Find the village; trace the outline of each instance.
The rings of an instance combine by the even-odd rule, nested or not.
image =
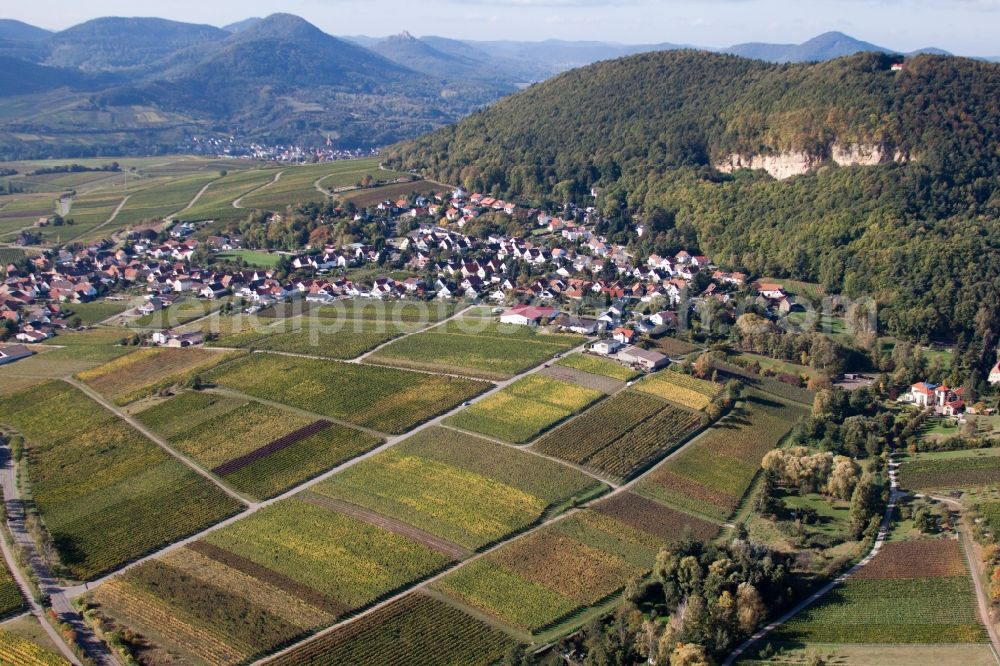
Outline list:
[[[142,299],[128,314],[133,320],[169,310],[177,301],[231,302],[251,314],[290,300],[322,305],[350,299],[482,302],[494,306],[502,323],[552,327],[561,331],[598,337],[592,351],[652,372],[670,363],[668,356],[640,346],[640,341],[687,329],[699,307],[713,300],[724,316],[735,318],[737,295],[776,319],[803,308],[778,283],[749,283],[746,274],[721,270],[706,256],[683,250],[665,258],[655,254],[640,263],[628,247],[611,243],[595,231],[599,220],[594,209],[567,208],[566,217],[520,208],[514,204],[458,188],[449,197],[414,195],[353,212],[354,221],[376,219],[392,229],[409,220],[410,231],[389,238],[381,249],[369,244],[309,246],[281,254],[284,269],[202,265],[199,259],[244,250],[244,240],[234,233],[212,233],[210,224],[181,221],[148,223],[131,228],[124,243],[110,240],[47,252],[28,260],[26,266],[9,265],[0,292],[0,313],[10,337],[21,343],[40,344],[74,325],[73,307],[100,299]],[[479,216],[496,212],[530,222],[535,232],[527,238],[490,234],[481,238],[463,233]],[[205,341],[200,333],[176,333],[168,329],[154,331],[147,343],[168,346],[194,346]],[[407,277],[378,276],[357,281],[355,271],[397,265]],[[129,317],[116,320],[127,326]]]

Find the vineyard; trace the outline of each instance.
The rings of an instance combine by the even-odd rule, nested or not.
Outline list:
[[[28,640],[10,632],[0,630],[0,664],[9,664],[13,666],[64,666],[70,663],[61,657],[43,648]]]
[[[488,384],[472,380],[410,372],[394,369],[267,354],[254,354],[208,373],[207,378],[220,385],[260,398],[278,402],[334,419],[339,419],[384,432],[397,434],[452,408],[489,388]]]
[[[422,666],[487,666],[499,662],[506,651],[514,642],[509,636],[441,601],[420,593],[413,593],[344,627],[304,644],[269,662],[274,666],[338,666],[344,664],[368,664],[375,666],[407,663],[418,655]]]
[[[557,365],[568,367],[593,374],[610,378],[625,382],[635,379],[641,374],[614,361],[588,354],[577,353],[569,355],[558,360]]]
[[[728,362],[713,359],[712,366],[724,377],[729,377],[737,379],[752,387],[784,399],[793,401],[812,406],[815,394],[807,389],[795,386],[771,377],[762,376]]]
[[[310,320],[327,323],[340,322],[346,325],[353,325],[355,321],[383,322],[389,325],[418,324],[422,326],[443,320],[454,315],[458,306],[454,303],[438,300],[427,302],[422,301],[400,300],[384,301],[375,299],[353,300],[338,300],[329,304],[321,304],[298,300],[286,303],[280,303],[261,311],[258,315],[261,319],[286,319],[301,316]]]
[[[143,349],[95,368],[81,372],[76,376],[95,390],[120,405],[125,405],[146,396],[154,394],[160,389],[183,383],[196,374],[207,370],[231,358],[227,354],[200,349]]]
[[[20,612],[26,608],[26,604],[19,587],[13,577],[5,562],[0,562],[0,618],[6,617]]]
[[[636,384],[636,389],[643,392],[660,397],[681,406],[695,410],[703,410],[716,398],[722,393],[722,387],[714,383],[697,379],[681,373],[668,370],[650,376]]]
[[[449,558],[407,538],[301,500],[293,499],[275,504],[164,557],[144,563],[93,594],[92,599],[121,626],[132,628],[168,649],[211,650],[212,654],[200,658],[215,663],[235,663],[259,656],[380,599],[448,565]],[[157,619],[168,615],[183,626],[157,626]]]
[[[533,524],[551,507],[567,504],[572,498],[590,497],[605,488],[586,475],[515,449],[443,428],[431,428],[417,434],[396,447],[339,473],[313,489],[317,493],[363,507],[382,515],[397,519],[466,548],[477,549]]]
[[[336,322],[319,319],[297,319],[293,320],[278,320],[279,324],[226,336],[212,342],[210,346],[223,347],[232,347],[307,355],[338,360],[353,359],[405,333],[415,330],[417,324],[396,324],[359,319],[352,322]]]
[[[460,601],[476,608],[517,630],[536,633],[562,623],[587,607],[599,603],[623,588],[628,580],[649,573],[659,547],[682,535],[689,527],[694,537],[712,538],[719,526],[711,525],[628,493],[598,503],[594,510],[588,510],[506,545],[487,556],[461,568],[434,584],[435,588]]]
[[[224,478],[236,488],[257,497],[271,497],[325,470],[378,445],[382,440],[364,433],[326,421],[307,418],[285,410],[247,400],[239,400],[201,392],[184,392],[140,413],[139,420],[168,439],[171,445],[217,475]]]
[[[580,344],[584,339],[575,336],[539,334],[532,327],[521,327],[513,331],[510,326],[492,324],[488,319],[466,318],[450,322],[430,330],[399,340],[376,353],[371,360],[375,362],[423,370],[440,371],[497,380],[507,379],[539,364],[557,354]]]
[[[929,458],[913,461],[904,461],[900,468],[900,482],[903,487],[911,490],[953,488],[966,488],[984,486],[997,486],[1000,482],[1000,455],[971,455],[966,457]]]
[[[242,506],[75,389],[61,382],[49,382],[0,401],[0,409],[4,422],[22,432],[28,442],[28,476],[34,499],[64,565],[79,579],[93,578],[236,513]]]
[[[638,487],[638,493],[720,521],[726,520],[735,511],[759,471],[762,457],[783,439],[806,410],[802,407],[758,394],[751,394],[730,416],[711,427],[675,458],[653,472]]]
[[[986,633],[977,616],[973,586],[957,542],[926,543],[920,540],[888,543],[870,564],[778,631],[775,640],[814,643],[871,643],[886,644],[985,643]]]
[[[581,411],[603,397],[601,392],[536,374],[532,374],[519,380],[511,385],[449,418],[447,423],[456,427],[515,443],[525,443],[568,417]]]
[[[533,447],[536,451],[588,467],[596,473],[618,481],[628,478],[634,471],[647,465],[685,439],[700,423],[700,416],[692,411],[674,406],[655,397],[631,390],[616,395],[563,426],[542,437]]]
[[[1000,502],[989,502],[977,505],[976,509],[982,517],[986,525],[993,535],[1000,536]]]

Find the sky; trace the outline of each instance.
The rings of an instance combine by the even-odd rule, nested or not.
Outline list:
[[[551,39],[616,41],[626,43],[676,43],[718,47],[752,41],[799,43],[825,31],[836,30],[892,49],[907,51],[934,46],[967,56],[1000,56],[1000,0],[286,0],[280,4],[263,0],[86,0],[36,0],[9,4],[0,15],[52,29],[62,29],[97,16],[152,16],[221,26],[251,16],[261,16],[280,11],[299,15],[331,34],[383,36],[406,30],[416,35],[433,35],[469,39],[510,39],[532,41]]]

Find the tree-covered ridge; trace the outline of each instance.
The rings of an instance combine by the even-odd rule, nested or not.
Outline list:
[[[712,164],[731,154],[804,150],[820,156],[828,156],[833,145],[876,144],[923,162],[948,160],[953,156],[999,159],[993,149],[1000,124],[1000,106],[997,102],[1000,66],[959,58],[919,56],[909,61],[904,72],[892,73],[893,56],[869,53],[812,65],[779,65],[695,51],[653,52],[573,70],[502,101],[452,127],[397,148],[391,154],[398,164],[428,168],[438,176],[510,192],[549,192],[558,184],[581,191],[593,184],[614,182],[620,175]]]
[[[569,73],[503,101],[455,126],[390,150],[388,163],[399,168],[422,168],[439,179],[502,195],[560,201],[585,199],[594,184],[605,189],[597,204],[611,221],[606,230],[614,242],[631,243],[647,253],[698,247],[721,264],[753,274],[822,282],[830,293],[876,297],[884,330],[911,339],[955,339],[965,368],[984,368],[993,362],[1000,318],[1000,65],[957,58],[924,55],[910,59],[901,73],[891,72],[892,57],[869,53],[815,65],[777,65],[691,51],[648,54],[600,64]],[[811,173],[780,182],[762,173],[720,174],[711,166],[727,154],[804,150],[827,157],[834,145],[875,144],[905,156],[905,163],[849,168],[823,165]],[[646,221],[652,234],[635,238],[633,217]]]

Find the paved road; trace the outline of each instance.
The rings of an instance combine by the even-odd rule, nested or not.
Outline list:
[[[9,445],[4,444],[0,449],[0,479],[6,507],[6,518],[13,540],[29,555],[29,563],[42,591],[50,596],[52,608],[58,616],[76,630],[79,644],[89,658],[101,666],[117,666],[118,662],[99,639],[93,633],[59,586],[37,548],[25,525],[25,513],[16,480],[16,473],[11,457]],[[34,614],[46,632],[68,660],[75,664],[81,663],[66,645],[58,632],[49,624],[48,617],[41,607],[34,601],[30,589],[7,544],[0,539],[4,555]]]
[[[251,194],[255,193],[260,190],[264,189],[278,182],[284,173],[284,169],[276,174],[272,181],[261,186],[253,189],[247,192],[232,202],[232,206],[237,209],[241,209],[243,208],[241,204],[242,200]]]
[[[211,181],[208,183],[196,193],[190,202],[183,208],[165,217],[165,221],[173,221],[175,217],[188,210],[191,209],[209,188],[213,184],[222,178]]]
[[[898,489],[897,472],[898,463],[892,462],[889,471],[891,488],[890,499],[883,516],[879,531],[871,550],[864,558],[848,570],[815,592],[778,619],[762,628],[741,644],[727,657],[721,666],[731,666],[742,656],[745,651],[766,636],[786,623],[813,604],[873,560],[880,551],[888,535],[893,513],[900,497],[906,495]]]

